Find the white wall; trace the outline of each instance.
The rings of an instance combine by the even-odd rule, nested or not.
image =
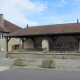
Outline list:
[[[34,48],[34,44],[32,40],[30,39],[26,39],[24,43],[24,48]]]

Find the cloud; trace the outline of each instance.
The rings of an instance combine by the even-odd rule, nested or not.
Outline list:
[[[0,0],[0,13],[2,13],[3,14],[5,19],[11,21],[9,22],[13,22],[13,23],[22,27],[24,27],[28,24],[31,26],[39,24],[37,23],[39,22],[32,20],[31,20],[25,17],[35,14],[37,14],[45,10],[47,7],[46,5],[37,1],[38,2],[32,2],[29,0],[7,0],[9,1],[5,0]]]
[[[9,22],[13,22],[13,23],[18,25],[22,27],[26,27],[27,23],[30,26],[41,25],[52,24],[65,23],[76,22],[77,19],[80,19],[80,0],[58,0],[56,1],[52,0],[50,3],[46,0],[46,1],[44,0],[42,3],[41,0],[34,0],[37,2],[33,2],[30,0],[7,0],[9,1],[5,0],[0,0],[0,13],[3,13],[5,19],[11,21]]]
[[[46,13],[47,17],[43,18],[43,21],[46,21],[41,23],[42,26],[44,24],[46,25],[46,24],[63,24],[63,23],[76,23],[78,18],[80,20],[80,0],[59,0],[59,2],[56,1],[55,3],[59,3],[59,4],[62,4],[63,3],[65,4],[64,6],[62,5],[62,6],[61,5],[58,5],[56,4],[56,7],[53,7],[55,11],[54,13],[53,12],[50,12],[48,11],[49,13],[48,14]],[[61,7],[59,8],[59,6]],[[66,1],[68,1],[66,2]],[[60,3],[59,3],[60,2]]]
[[[20,9],[22,12],[24,10],[28,12],[33,12],[31,13],[35,12],[39,12],[43,11],[48,7],[44,4],[39,2],[36,2],[34,3],[29,0],[21,0],[24,2],[21,2],[17,3],[17,5]],[[20,0],[18,0],[18,1],[19,1]]]
[[[55,14],[51,15],[48,16],[48,17],[45,18],[45,20],[44,20],[45,22],[44,21],[42,25],[45,24],[46,25],[47,24],[48,25],[48,24],[64,24],[64,23],[77,23],[77,19],[79,19],[80,22],[80,16],[79,16],[80,15],[80,11],[79,12],[75,10],[75,11],[73,11],[71,14],[68,14],[66,13],[66,14],[57,14],[55,13]],[[46,21],[45,20],[46,20]]]
[[[63,24],[63,23],[70,23],[70,22],[74,22],[74,19],[71,18],[73,17],[73,15],[71,16],[71,15],[68,15],[68,16],[67,15],[57,15],[57,14],[54,14],[53,16],[50,16],[47,18],[52,24]],[[72,19],[72,20],[71,19]],[[76,20],[75,21],[76,21]]]
[[[62,7],[66,5],[67,3],[68,5],[68,1],[64,0],[60,0],[53,4],[54,7]]]

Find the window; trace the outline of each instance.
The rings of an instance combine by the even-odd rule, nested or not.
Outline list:
[[[0,39],[2,39],[2,33],[0,33]]]
[[[1,32],[0,34],[0,40],[1,38]]]
[[[0,39],[5,39],[5,37],[3,37],[7,34],[4,34],[0,33]]]
[[[2,35],[2,40],[3,38],[3,33]]]
[[[3,34],[3,39],[7,39],[4,37],[6,34]]]

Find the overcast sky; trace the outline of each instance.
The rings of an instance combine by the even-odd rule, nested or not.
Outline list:
[[[72,23],[77,22],[77,18],[78,19],[80,20],[80,0],[0,0],[0,13],[2,13],[3,14],[5,19],[23,28],[25,28],[27,24],[30,26],[42,25],[57,24],[68,23]]]

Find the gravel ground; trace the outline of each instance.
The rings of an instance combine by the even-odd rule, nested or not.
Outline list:
[[[80,71],[80,59],[52,59],[55,60],[56,64],[56,66],[55,70],[67,70]],[[32,68],[37,69],[35,68],[39,69],[43,69],[40,67],[42,64],[42,60],[44,59],[38,58],[27,58],[26,61],[27,64],[26,67],[23,68]],[[15,58],[13,59],[5,58],[1,58],[0,61],[0,66],[8,66],[9,67],[13,65],[13,60],[14,62]]]

